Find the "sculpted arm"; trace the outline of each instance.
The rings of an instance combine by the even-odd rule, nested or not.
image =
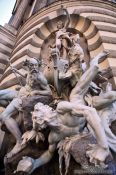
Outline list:
[[[15,73],[19,74],[21,77],[26,78],[28,76],[26,75],[22,75],[24,74],[20,73],[20,71],[13,67],[11,67],[11,70]]]
[[[59,102],[57,106],[56,111],[61,114],[68,113],[66,112],[71,112],[73,107],[71,103],[67,101],[61,101],[63,102]]]
[[[35,88],[37,89],[39,90],[36,90],[32,91],[31,95],[52,95],[52,93],[47,81],[43,74],[42,73],[39,77],[38,75],[38,80],[39,88]]]
[[[73,75],[72,71],[71,70],[67,70],[67,72],[59,72],[59,79],[61,80],[65,80],[70,79]]]
[[[54,152],[56,148],[56,144],[52,144],[51,146],[50,144],[48,150],[44,153],[37,159],[35,159],[34,165],[34,169],[32,170],[34,170],[39,167],[45,164],[50,161],[53,156]]]
[[[84,108],[81,109],[81,107],[80,109],[76,103],[72,103],[67,101],[63,101],[58,104],[56,109],[58,113],[63,114],[68,113],[69,112],[72,116],[75,115],[78,117],[78,115],[83,115],[83,112],[86,107],[85,105]]]
[[[49,147],[47,151],[42,154],[39,158],[35,159],[34,159],[30,157],[23,157],[23,159],[18,163],[17,170],[15,172],[21,171],[24,172],[29,175],[30,174],[32,174],[34,170],[45,164],[50,161],[53,155],[56,148],[56,145],[55,144],[51,144],[50,146],[49,144]]]
[[[51,89],[50,89],[49,85],[45,86],[40,85],[42,86],[42,90],[36,90],[32,91],[31,95],[52,95]]]
[[[70,16],[66,8],[63,8],[64,12],[66,13],[67,19],[67,20],[65,24],[65,28],[67,29],[70,23]]]
[[[26,172],[28,174],[32,174],[33,171],[37,168],[38,168],[43,165],[49,162],[51,159],[53,155],[56,148],[56,144],[50,144],[48,150],[42,154],[39,158],[35,159],[34,159],[30,157],[23,157],[23,158],[18,164],[16,172],[21,171]]]

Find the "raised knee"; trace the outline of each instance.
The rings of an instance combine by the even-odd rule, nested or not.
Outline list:
[[[115,99],[116,101],[116,92],[114,91],[110,91],[108,94],[108,98],[111,99]]]
[[[0,115],[0,122],[1,120],[4,124],[5,122],[5,121],[9,119],[8,115],[7,117],[4,113]]]
[[[63,109],[64,103],[64,101],[60,102],[57,104],[57,110],[59,110]]]
[[[59,102],[56,109],[58,111],[56,112],[62,113],[67,112],[71,110],[71,103],[67,101],[61,101],[63,102]]]
[[[96,113],[96,109],[92,107],[89,107],[86,111],[91,114],[92,114]]]

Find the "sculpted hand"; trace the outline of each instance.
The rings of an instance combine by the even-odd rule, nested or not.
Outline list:
[[[24,172],[29,175],[30,174],[34,171],[34,164],[35,160],[30,157],[26,157],[28,156],[24,157],[23,158],[23,159],[19,161],[16,171],[13,172],[15,173],[20,172]]]
[[[15,72],[18,70],[12,66],[11,65],[11,69],[14,73]]]
[[[61,9],[65,12],[67,12],[67,9],[62,5],[61,4]]]
[[[88,147],[89,145],[90,149],[86,151],[86,156],[89,157],[89,161],[94,164],[96,165],[94,166],[99,166],[103,168],[106,168],[107,166],[105,163],[106,158],[110,155],[109,149],[107,148],[103,148],[96,144],[89,144]]]
[[[30,92],[30,96],[39,95],[40,93],[40,91],[39,90],[35,90],[35,91]]]
[[[30,91],[30,96],[34,96],[35,94],[36,93],[32,91],[31,93]]]
[[[24,133],[22,137],[23,141],[22,140],[22,145],[24,145],[29,142],[29,141],[34,139],[36,135],[36,131],[34,130],[30,130],[32,131],[28,131]]]
[[[24,133],[22,137],[23,141],[22,140],[22,145],[24,145],[30,141],[31,140],[35,139],[37,144],[40,140],[44,141],[44,136],[41,132],[37,132],[34,130],[30,130],[32,131],[28,131]]]

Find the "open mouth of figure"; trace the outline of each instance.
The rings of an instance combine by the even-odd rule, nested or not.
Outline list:
[[[37,70],[34,69],[30,72],[33,73],[37,73]]]
[[[47,127],[46,124],[42,123],[44,124],[39,124],[38,129],[39,131],[43,130]]]

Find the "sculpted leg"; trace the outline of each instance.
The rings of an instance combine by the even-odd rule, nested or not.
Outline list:
[[[13,118],[7,118],[3,120],[5,121],[4,122],[7,128],[16,139],[16,141],[20,143],[21,141],[21,133],[16,122]]]
[[[111,91],[106,93],[105,93],[101,95],[92,97],[92,103],[94,108],[99,109],[103,109],[103,108],[108,106],[111,105],[115,100],[116,102],[116,92],[115,91]]]
[[[107,141],[106,136],[104,131],[104,127],[103,129],[101,121],[95,109],[87,106],[80,106],[80,107],[78,106],[76,110],[78,115],[78,111],[83,114],[83,115],[86,119],[90,125],[93,129],[96,137],[97,143],[98,144],[92,145],[90,147],[91,149],[90,150],[86,152],[87,156],[90,158],[90,162],[95,163],[98,161],[101,165],[102,165],[102,164],[106,159],[109,154],[109,150]],[[103,165],[105,166],[104,163]]]
[[[15,96],[16,98],[17,92],[16,90],[8,89],[3,89],[5,90],[0,90],[0,101],[1,99],[8,100],[12,100]]]
[[[66,39],[62,39],[62,51],[63,55],[62,53],[62,58],[66,59],[67,57],[67,50],[66,50],[68,47],[67,40]]]
[[[116,152],[116,137],[112,132],[109,126],[110,124],[109,122],[112,115],[112,118],[115,114],[112,113],[113,107],[113,105],[112,105],[115,100],[116,102],[116,93],[115,91],[111,91],[109,92],[108,92],[98,96],[94,96],[92,99],[92,103],[95,108],[98,109],[98,113],[101,119],[103,128],[104,128],[108,143],[109,147],[115,152]]]
[[[0,106],[6,108],[4,107],[8,106],[9,102],[8,100],[0,100]]]
[[[107,149],[108,147],[108,146],[104,130],[102,127],[101,120],[97,113],[95,109],[91,107],[86,106],[81,110],[83,110],[83,114],[86,119],[90,125],[93,129],[96,135],[96,137],[98,144],[102,147]]]
[[[114,135],[109,127],[109,121],[108,123],[110,116],[108,115],[112,115],[109,110],[107,112],[107,108],[105,111],[103,111],[101,116],[99,117],[101,117],[102,125],[104,128],[106,135],[109,147],[115,152],[116,152],[116,136]]]
[[[13,105],[14,101],[12,101],[2,113],[1,115],[0,113],[0,120],[5,124],[7,128],[15,138],[16,140],[16,144],[14,148],[12,150],[8,156],[9,157],[13,156],[12,155],[17,153],[17,150],[18,152],[21,148],[20,149],[21,143],[21,133],[17,124],[15,120],[12,118],[11,117],[14,113],[16,111],[16,107]]]
[[[16,90],[8,89],[3,89],[5,90],[0,90],[0,106],[5,107],[8,105],[11,100],[13,100],[13,97],[14,99],[17,95],[17,91]]]

